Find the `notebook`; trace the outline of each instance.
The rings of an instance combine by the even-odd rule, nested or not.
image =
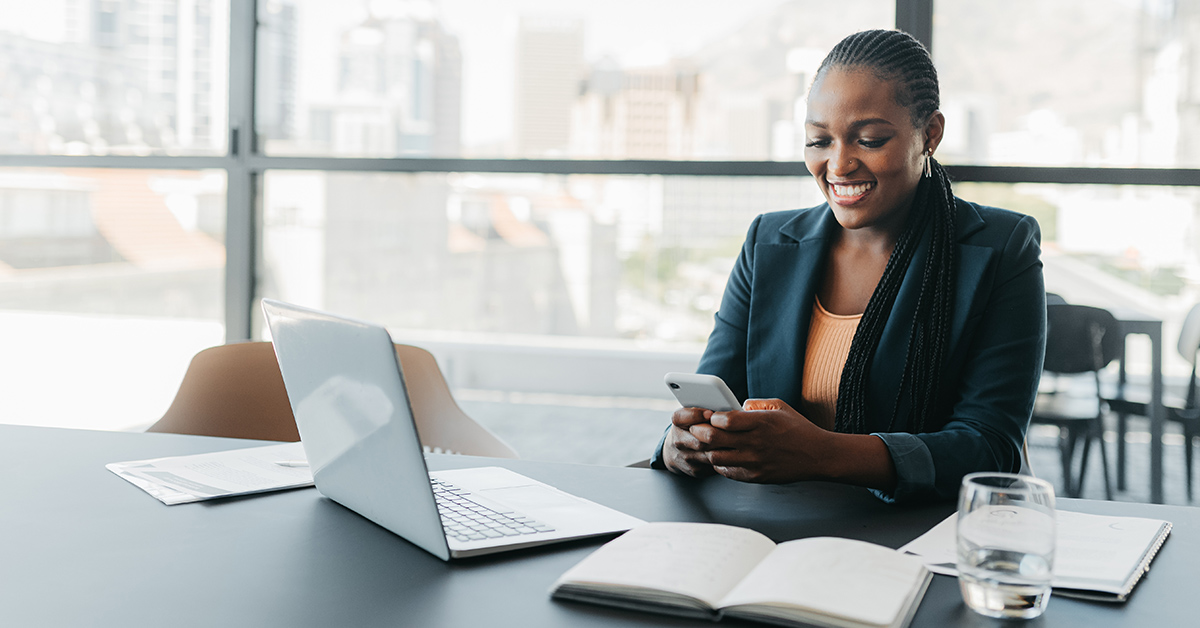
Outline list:
[[[1056,546],[1052,578],[1053,594],[1109,602],[1126,602],[1171,532],[1172,522],[1146,518],[1089,514],[1059,509],[1056,513]],[[899,549],[903,552],[912,554],[922,559],[930,570],[940,574],[957,576],[956,559],[956,534],[957,514],[952,514],[929,531]]]
[[[316,486],[320,493],[444,560],[473,556],[625,531],[645,522],[498,466],[428,472],[403,377],[389,333],[381,326],[264,298],[262,305],[271,333],[281,372]],[[472,513],[481,507],[491,514]]]

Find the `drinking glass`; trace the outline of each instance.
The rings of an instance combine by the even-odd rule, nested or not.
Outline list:
[[[1027,619],[1042,615],[1049,601],[1055,548],[1055,501],[1053,488],[1049,483],[1030,476],[1006,473],[973,473],[964,477],[960,493],[957,523],[957,566],[961,591],[965,602],[971,609],[986,616],[1009,619]]]

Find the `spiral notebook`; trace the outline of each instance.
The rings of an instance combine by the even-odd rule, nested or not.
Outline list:
[[[1149,567],[1171,531],[1172,523],[1162,520],[1132,517],[1095,515],[1058,509],[1055,561],[1052,578],[1053,594],[1109,602],[1125,602]],[[919,556],[934,573],[957,576],[955,539],[957,516],[956,512],[924,534],[902,547],[900,551]]]

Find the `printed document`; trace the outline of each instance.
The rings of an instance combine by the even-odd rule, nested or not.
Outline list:
[[[168,505],[172,505],[225,497],[308,486],[314,485],[301,442],[296,442],[210,453],[107,464],[106,468]]]

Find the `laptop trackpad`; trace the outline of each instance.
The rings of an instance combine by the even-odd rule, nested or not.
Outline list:
[[[532,484],[530,485],[477,490],[475,494],[500,503],[518,511],[531,513],[564,508],[579,508],[580,502],[577,498],[547,486]]]

